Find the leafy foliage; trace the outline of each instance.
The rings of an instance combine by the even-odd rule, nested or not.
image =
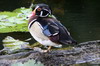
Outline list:
[[[26,8],[22,7],[22,8],[17,9],[12,12],[0,12],[0,33],[8,32],[21,31],[28,31],[27,26],[28,18],[27,18],[30,13],[31,13],[31,9],[30,8]]]
[[[27,48],[29,44],[28,42],[21,41],[17,39],[17,40],[10,36],[7,36],[3,41],[3,45],[5,50],[6,48],[7,52],[11,52],[17,50],[18,49]]]

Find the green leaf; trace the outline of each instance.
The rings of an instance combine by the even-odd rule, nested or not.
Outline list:
[[[8,36],[3,40],[3,44],[4,48],[8,48],[7,52],[8,51],[9,52],[10,51],[14,51],[18,49],[27,48],[29,44],[29,42],[27,42],[21,41],[17,39],[17,40],[10,36]]]
[[[22,8],[19,8],[13,11],[14,12],[10,12],[4,11],[5,12],[0,12],[0,33],[12,32],[16,32],[19,31],[24,32],[22,31],[26,32],[29,30],[27,29],[28,23],[28,17],[27,19],[28,15],[32,12],[32,9],[28,8],[20,7]]]

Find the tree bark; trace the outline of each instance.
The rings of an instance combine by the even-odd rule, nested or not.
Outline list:
[[[25,51],[21,51],[17,53],[13,53],[5,55],[0,55],[0,66],[11,66],[11,64],[20,62],[23,63],[24,63],[31,59],[35,60],[36,62],[39,61],[45,65],[43,66],[62,66],[60,65],[65,66],[75,64],[83,63],[97,60],[100,60],[100,40],[95,40],[97,41],[92,41],[80,43],[76,46],[75,45],[72,49],[66,50],[53,50],[49,52],[45,53],[37,51],[31,50]],[[3,50],[2,51],[1,49],[0,54],[3,54]]]

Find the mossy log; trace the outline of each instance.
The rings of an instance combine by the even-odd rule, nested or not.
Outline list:
[[[97,41],[91,41],[80,43],[76,46],[75,45],[72,49],[66,50],[53,50],[49,52],[45,53],[37,51],[31,50],[25,51],[21,51],[17,53],[14,53],[2,55],[3,54],[1,49],[0,55],[1,53],[0,58],[0,66],[13,66],[12,64],[16,63],[20,63],[19,62],[23,64],[27,62],[31,59],[31,60],[35,60],[36,63],[35,64],[39,61],[40,62],[45,66],[64,66],[76,64],[88,62],[98,60],[100,60],[100,40],[95,40]]]

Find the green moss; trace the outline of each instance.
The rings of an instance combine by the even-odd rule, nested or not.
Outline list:
[[[17,13],[4,11],[5,12],[0,12],[0,16],[5,15],[9,16],[10,17],[17,16]]]
[[[22,41],[14,39],[13,37],[8,36],[4,39],[3,40],[3,44],[4,48],[8,48],[7,52],[8,50],[8,52],[13,51],[15,51],[19,49],[26,48],[30,45],[28,44],[30,43]]]
[[[27,27],[28,23],[27,25],[28,21],[28,20],[27,16],[31,13],[31,9],[30,8],[26,8],[22,7],[23,8],[19,8],[13,11],[14,12],[10,12],[4,11],[5,12],[0,12],[0,33],[11,32],[15,32],[19,31],[23,32],[26,31],[24,32],[28,31]]]
[[[13,32],[21,31],[22,32],[28,32],[27,24],[25,23],[21,24],[16,24],[16,26],[8,26],[5,28],[0,29],[0,33]]]
[[[27,11],[28,9],[29,11],[32,9],[26,8],[25,7],[22,7],[14,10],[13,12],[15,12],[15,13],[21,13],[23,11],[25,12],[26,11],[26,12],[29,12]],[[25,11],[24,11],[25,10]]]
[[[43,48],[43,45],[37,42],[35,43],[30,45],[31,48],[38,47]]]

